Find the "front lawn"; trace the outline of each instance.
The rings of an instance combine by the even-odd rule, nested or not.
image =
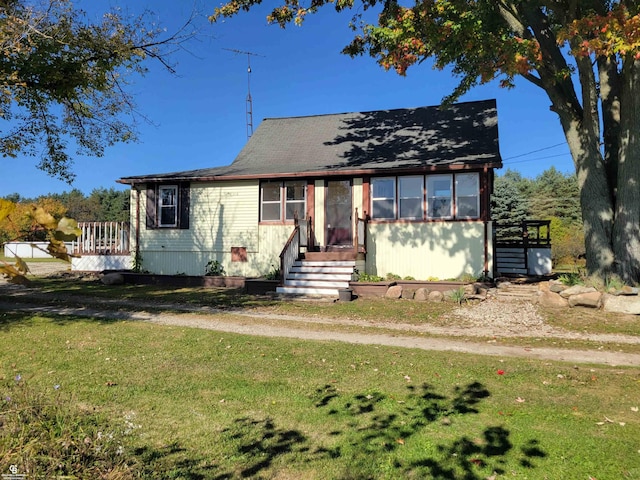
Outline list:
[[[9,473],[10,464],[35,478],[57,473],[95,479],[100,467],[103,478],[211,479],[376,479],[421,478],[478,480],[489,478],[551,479],[570,478],[622,479],[640,477],[640,426],[639,369],[572,365],[559,363],[324,342],[262,338],[129,321],[108,321],[69,317],[43,317],[1,312],[1,401],[0,473]],[[52,415],[39,414],[47,404],[56,406]]]

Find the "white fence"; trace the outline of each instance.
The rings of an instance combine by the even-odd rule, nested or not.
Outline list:
[[[72,253],[78,255],[128,255],[130,246],[129,237],[129,222],[79,222],[78,226],[81,231],[81,235],[73,244]]]
[[[49,244],[48,242],[8,242],[4,244],[4,257],[11,258],[19,257],[23,259],[36,258],[54,258],[48,253],[47,248]],[[68,252],[72,252],[72,243],[65,243]]]

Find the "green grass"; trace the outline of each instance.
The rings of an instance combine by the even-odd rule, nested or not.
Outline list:
[[[622,479],[640,477],[639,369],[580,366],[551,362],[304,341],[263,338],[126,321],[106,321],[68,317],[41,317],[0,313],[2,399],[24,385],[54,402],[62,394],[69,410],[107,419],[110,431],[121,432],[133,425],[123,440],[127,470],[117,469],[103,478],[214,479],[373,479],[424,478],[481,480],[497,472],[497,478],[543,479],[570,478]],[[15,463],[23,473],[27,459],[6,447],[21,431],[0,429],[0,473]],[[60,433],[65,438],[92,438],[98,434],[72,415],[52,425],[70,424],[76,435]],[[0,414],[4,420],[11,415],[11,403],[4,401]]]

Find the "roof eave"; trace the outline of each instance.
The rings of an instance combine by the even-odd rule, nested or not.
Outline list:
[[[163,176],[126,177],[116,180],[120,184],[132,185],[144,183],[163,183],[179,181],[202,182],[209,182],[243,180],[252,180],[286,178],[296,178],[300,177],[313,178],[356,176],[365,176],[428,173],[467,170],[480,170],[502,168],[502,161],[498,161],[479,164],[457,164],[444,166],[430,166],[398,168],[392,169],[388,168],[364,169],[340,169],[282,173],[256,174],[226,175],[196,176],[175,176],[171,177]]]

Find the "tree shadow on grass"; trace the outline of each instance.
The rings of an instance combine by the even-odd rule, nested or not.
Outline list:
[[[315,407],[325,409],[334,424],[343,426],[332,431],[331,435],[337,439],[331,447],[321,447],[316,451],[332,458],[342,458],[348,466],[341,478],[377,478],[379,466],[374,460],[387,454],[386,466],[401,478],[430,478],[446,480],[480,480],[494,474],[503,474],[507,463],[515,462],[526,468],[535,468],[534,460],[544,458],[546,454],[534,438],[518,448],[511,443],[509,431],[502,426],[487,426],[480,432],[446,440],[451,435],[445,430],[463,415],[479,414],[478,404],[491,394],[480,382],[473,382],[463,387],[454,387],[450,395],[437,392],[433,386],[424,383],[421,387],[408,386],[406,398],[401,399],[393,398],[374,392],[366,395],[342,396],[333,385],[326,385],[316,391]],[[425,441],[419,434],[431,424],[443,426],[442,442],[434,447],[435,453],[407,461],[401,453],[401,449],[416,436],[415,441]]]
[[[477,381],[463,386],[457,386],[447,393],[438,392],[433,385],[408,386],[406,395],[393,397],[377,392],[344,395],[333,384],[317,388],[312,398],[313,407],[326,413],[326,424],[331,426],[327,439],[318,444],[299,431],[278,427],[273,419],[239,418],[221,432],[226,441],[233,445],[230,455],[236,458],[236,466],[232,472],[223,473],[213,478],[220,480],[240,478],[270,478],[274,470],[287,463],[292,466],[291,471],[299,471],[295,465],[318,463],[319,468],[326,468],[328,460],[335,471],[322,473],[328,477],[341,480],[387,478],[429,478],[445,480],[479,480],[506,473],[507,467],[519,465],[528,469],[536,468],[535,461],[545,458],[546,454],[534,438],[519,446],[514,445],[508,429],[499,425],[481,426],[462,435],[452,433],[456,422],[462,421],[462,417],[480,413],[480,403],[491,395],[486,387]],[[416,455],[416,443],[430,444],[423,456]],[[435,431],[442,427],[441,434],[431,438],[425,430]],[[414,448],[406,450],[412,442]]]

